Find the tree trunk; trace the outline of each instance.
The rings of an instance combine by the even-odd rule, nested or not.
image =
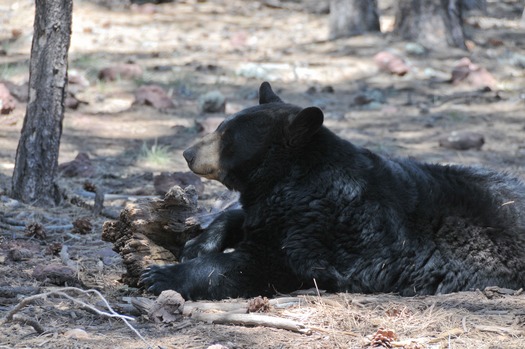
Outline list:
[[[397,5],[396,18],[394,32],[395,33],[405,39],[415,41],[428,48],[436,48],[441,49],[449,47],[455,47],[466,49],[462,16],[464,7],[462,0],[398,0]]]
[[[65,90],[67,82],[67,56],[70,43],[72,16],[72,0],[56,0],[52,1],[35,0],[35,9],[34,32],[32,44],[30,66],[29,93],[29,100],[17,150],[15,167],[13,175],[13,197],[24,202],[39,205],[54,205],[59,203],[60,195],[55,179],[58,167],[58,156],[64,111]]]
[[[330,0],[330,10],[329,21],[330,33],[329,35],[330,39],[334,39],[344,37],[348,37],[362,34],[367,32],[380,31],[379,19],[377,5],[377,0]]]

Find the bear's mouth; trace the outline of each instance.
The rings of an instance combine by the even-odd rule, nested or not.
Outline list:
[[[213,180],[217,180],[218,178],[218,174],[216,170],[211,168],[207,168],[196,170],[190,167],[193,173],[199,176],[203,177],[207,179]]]

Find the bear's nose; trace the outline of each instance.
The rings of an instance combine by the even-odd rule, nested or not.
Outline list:
[[[183,152],[183,156],[189,165],[190,164],[194,161],[194,160],[196,152],[194,147],[191,147],[187,149]]]

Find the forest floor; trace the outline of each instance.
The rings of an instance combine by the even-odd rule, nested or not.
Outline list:
[[[344,138],[379,153],[413,158],[428,162],[480,165],[525,177],[525,30],[520,24],[522,1],[488,1],[487,13],[471,12],[466,18],[469,52],[454,49],[418,52],[420,48],[395,38],[388,31],[393,24],[390,2],[382,2],[382,33],[328,41],[328,15],[318,11],[323,2],[306,1],[304,7],[293,1],[181,0],[169,4],[130,6],[123,1],[75,1],[69,72],[86,78],[70,85],[81,104],[65,113],[59,163],[71,162],[79,153],[87,153],[90,160],[78,172],[62,174],[58,181],[67,198],[59,207],[35,207],[9,199],[15,156],[26,105],[22,98],[12,113],[0,117],[0,319],[21,300],[6,294],[11,287],[30,287],[41,293],[60,289],[49,277],[43,282],[39,276],[43,267],[72,262],[77,272],[71,279],[85,287],[96,288],[112,305],[124,303],[130,297],[144,294],[118,282],[124,269],[121,259],[101,237],[102,225],[134,198],[156,194],[153,178],[162,172],[188,171],[181,152],[227,115],[257,103],[257,88],[266,79],[284,100],[303,106],[317,105],[325,111],[325,124]],[[320,348],[366,348],[375,337],[377,347],[432,348],[523,348],[525,337],[525,295],[520,292],[478,290],[447,295],[405,298],[390,294],[377,295],[343,294],[304,296],[306,302],[286,308],[271,308],[267,314],[297,321],[313,331],[308,335],[275,328],[210,324],[185,317],[170,323],[154,323],[145,316],[137,316],[132,325],[153,347],[170,348]],[[50,297],[24,307],[19,313],[39,322],[45,329],[40,335],[28,324],[9,322],[0,324],[0,348],[143,348],[148,346],[121,320],[91,312],[61,297]],[[0,0],[0,80],[23,86],[29,79],[28,66],[33,27],[34,1]],[[492,75],[490,91],[471,78],[450,84],[451,73],[459,60],[466,57]],[[134,103],[137,87],[150,84],[162,86],[174,106],[160,109]],[[455,131],[469,131],[484,136],[482,149],[457,150],[439,146],[439,140]],[[404,58],[409,71],[402,77],[379,70],[373,58],[380,51],[393,52]],[[92,184],[110,193],[130,197],[105,201],[106,215],[93,215],[89,208],[93,201],[82,190]],[[203,113],[199,107],[199,96],[216,89],[226,97],[225,112]],[[141,72],[109,81],[98,79],[102,68],[130,63]],[[205,181],[202,199],[212,200],[226,191],[219,184]],[[88,234],[78,234],[70,225],[81,218],[93,226]],[[98,298],[71,294],[87,303],[101,305]],[[70,258],[59,258],[56,251],[66,246]],[[30,223],[38,223],[45,231],[26,231]],[[395,333],[382,338],[377,334],[379,327]]]

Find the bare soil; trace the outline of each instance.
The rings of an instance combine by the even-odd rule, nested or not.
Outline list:
[[[485,166],[525,176],[525,29],[519,25],[524,3],[517,1],[489,1],[487,13],[471,12],[466,18],[469,52],[452,49],[415,55],[406,44],[387,33],[392,24],[392,3],[381,0],[383,33],[327,42],[327,15],[315,11],[321,2],[269,1],[182,0],[160,5],[129,6],[125,1],[75,1],[70,67],[88,79],[89,86],[75,94],[85,104],[66,112],[60,154],[60,163],[73,160],[80,151],[88,154],[94,167],[90,176],[60,177],[59,182],[68,198],[61,206],[38,208],[8,199],[17,144],[25,112],[24,101],[9,115],[0,115],[0,287],[35,286],[42,292],[60,287],[47,281],[38,281],[33,274],[36,267],[64,263],[52,250],[56,243],[67,247],[70,259],[76,266],[76,278],[86,287],[98,289],[113,306],[142,293],[118,282],[123,269],[122,261],[100,237],[105,215],[93,216],[89,207],[93,202],[84,196],[74,201],[86,180],[109,193],[135,196],[155,195],[152,176],[163,171],[187,171],[181,152],[226,115],[257,103],[257,89],[262,80],[269,80],[284,100],[305,106],[318,105],[326,112],[326,125],[345,138],[374,151],[395,156],[411,156],[422,161]],[[168,324],[157,324],[140,315],[132,325],[152,346],[164,348],[207,348],[215,344],[228,348],[362,348],[368,346],[379,328],[392,329],[398,339],[375,342],[383,347],[426,348],[524,348],[525,296],[519,292],[494,292],[479,290],[448,295],[406,298],[388,294],[370,295],[348,294],[308,296],[306,305],[270,309],[268,314],[298,321],[313,330],[310,336],[273,328],[208,324],[185,318]],[[51,297],[27,307],[19,313],[38,321],[46,331],[39,335],[30,325],[10,322],[0,324],[0,348],[143,348],[148,346],[119,319],[111,319],[88,311],[62,298]],[[19,84],[27,82],[34,10],[33,1],[0,1],[0,79]],[[498,85],[490,92],[465,81],[454,85],[447,81],[457,61],[466,56],[492,74]],[[133,105],[135,89],[144,84],[162,85],[177,106],[162,112],[150,106]],[[485,142],[481,150],[456,150],[439,147],[439,139],[454,131],[471,131],[483,135]],[[378,70],[372,57],[384,49],[401,55],[411,70],[401,78]],[[141,77],[105,82],[96,78],[101,68],[132,61],[144,69]],[[226,113],[205,114],[199,111],[199,96],[216,89],[227,98]],[[75,234],[68,225],[82,217],[93,223],[93,231],[84,235]],[[202,199],[213,200],[226,191],[218,183],[206,182]],[[1,319],[20,299],[0,296]],[[106,209],[117,214],[130,199],[106,200]],[[45,234],[27,235],[25,227],[32,222],[44,226]],[[27,256],[16,261],[13,252],[24,250]],[[70,336],[73,329],[85,330],[84,336]],[[99,299],[82,297],[84,301],[96,305]]]

